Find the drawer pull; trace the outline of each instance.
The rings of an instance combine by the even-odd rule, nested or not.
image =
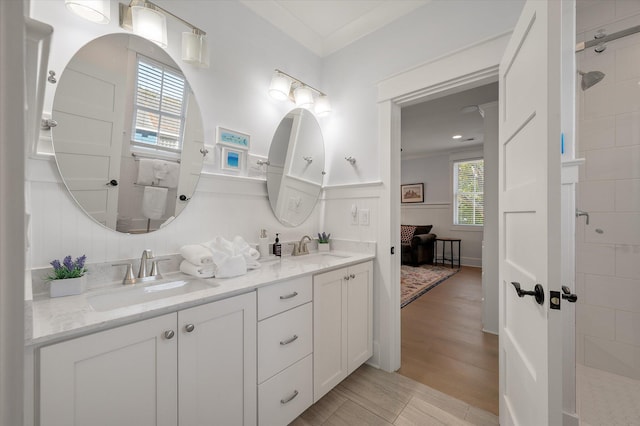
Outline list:
[[[298,336],[294,334],[293,336],[286,340],[282,341],[280,341],[280,345],[282,345],[284,346],[289,344],[293,342],[298,339]]]
[[[298,294],[298,293],[294,291],[293,293],[287,295],[281,296],[280,297],[281,300],[284,300],[292,298],[297,296]]]
[[[297,397],[299,393],[297,390],[293,390],[295,391],[288,397],[284,399],[280,399],[282,400],[280,401],[283,405],[288,403]]]

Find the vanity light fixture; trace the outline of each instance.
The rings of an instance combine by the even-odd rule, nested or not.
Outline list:
[[[166,20],[167,16],[176,19],[192,30],[182,33],[182,61],[207,68],[209,65],[209,58],[207,37],[205,32],[199,28],[148,0],[131,0],[128,6],[120,2],[120,26],[165,48],[168,46],[167,35],[167,25]]]
[[[289,99],[295,102],[297,107],[310,108],[314,106],[315,111],[318,116],[322,116],[331,112],[331,108],[328,96],[326,94],[294,77],[278,69],[275,68],[269,88],[269,92],[270,96],[277,100],[284,100]],[[314,94],[316,97],[314,100]]]
[[[107,24],[110,22],[110,0],[65,0],[65,6],[75,14],[94,23]]]

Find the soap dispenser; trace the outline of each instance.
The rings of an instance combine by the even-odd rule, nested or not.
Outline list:
[[[266,258],[270,255],[269,251],[269,247],[266,229],[261,229],[259,240],[258,249],[262,258]]]
[[[277,232],[274,244],[273,252],[275,256],[281,257],[281,244],[279,240],[279,235]]]

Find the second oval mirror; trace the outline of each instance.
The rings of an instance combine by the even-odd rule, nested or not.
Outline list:
[[[77,52],[60,76],[54,99],[52,117],[58,125],[52,129],[55,157],[62,177],[68,189],[81,208],[96,221],[111,229],[126,233],[142,233],[152,231],[168,223],[181,212],[195,191],[203,161],[204,138],[201,114],[189,85],[176,63],[161,48],[146,40],[130,34],[110,34],[91,41]]]
[[[269,200],[274,214],[282,224],[289,226],[297,226],[304,222],[312,212],[321,191],[324,173],[324,144],[321,129],[314,115],[306,109],[299,108],[293,110],[282,119],[274,135],[269,152],[269,164],[267,168],[267,183]]]

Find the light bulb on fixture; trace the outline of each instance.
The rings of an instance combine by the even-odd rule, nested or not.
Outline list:
[[[297,107],[308,108],[312,106],[314,102],[313,97],[313,93],[308,87],[304,86],[298,86],[294,91],[294,96],[295,102]]]
[[[110,0],[65,0],[66,7],[75,14],[94,23],[105,24],[110,22]]]
[[[288,77],[276,71],[273,75],[269,88],[269,93],[271,97],[277,100],[284,100],[288,99],[292,82]]]
[[[207,36],[194,31],[190,32],[182,32],[182,60],[185,62],[201,66],[205,68],[209,67],[209,56]]]
[[[328,96],[323,94],[316,99],[314,108],[316,113],[318,116],[322,116],[327,114],[331,112],[331,107]]]
[[[161,12],[156,10],[145,1],[142,5],[132,5],[131,8],[133,33],[149,40],[155,43],[161,47],[166,48],[168,44],[167,39],[167,33],[166,16]]]

